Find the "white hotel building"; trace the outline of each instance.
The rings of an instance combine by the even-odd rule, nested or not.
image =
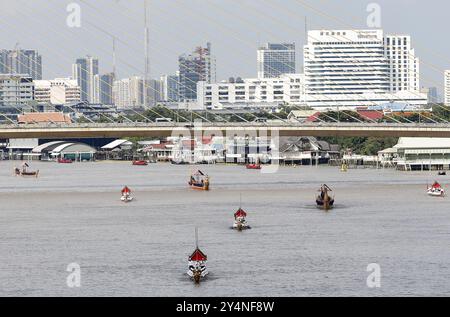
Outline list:
[[[35,100],[40,103],[48,103],[56,105],[60,105],[69,103],[78,102],[81,100],[81,89],[76,79],[68,78],[57,78],[53,80],[38,80],[34,81],[35,87]]]
[[[450,106],[450,70],[446,70],[444,76],[445,77],[444,80],[445,80],[444,85],[444,101],[445,105]]]
[[[396,101],[418,106],[427,104],[427,94],[420,93],[419,72],[419,61],[414,55],[414,51],[411,47],[411,40],[409,36],[397,35],[391,35],[383,36],[383,30],[317,30],[308,32],[308,43],[304,47],[304,66],[307,104],[315,108],[353,108],[357,106],[372,106]]]
[[[413,107],[420,107],[428,104],[427,95],[420,92],[419,63],[411,46],[411,37],[406,35],[384,35],[382,30],[317,30],[308,32],[308,43],[304,47],[304,74],[286,74],[277,78],[245,79],[240,82],[225,82],[213,84],[198,83],[198,102],[201,107],[210,109],[233,108],[275,107],[280,104],[305,105],[319,109],[349,109],[365,106],[374,106],[394,102],[409,104]]]
[[[136,108],[143,107],[144,103],[144,94],[143,96],[144,88],[144,81],[142,77],[136,76],[132,76],[132,77],[114,81],[113,92],[114,102],[118,109],[131,109]]]
[[[228,82],[223,82],[211,84],[202,81],[197,84],[198,105],[208,109],[217,110],[227,108],[231,109],[242,108],[275,108],[282,104],[287,104],[304,105],[305,101],[304,80],[304,74],[287,74],[276,78],[238,79]]]

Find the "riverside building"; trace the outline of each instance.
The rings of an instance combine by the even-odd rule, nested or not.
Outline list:
[[[264,108],[276,108],[284,104],[299,105],[304,105],[305,100],[304,81],[304,74],[286,74],[278,78],[234,79],[233,78],[228,81],[211,84],[203,81],[198,83],[197,87],[198,97],[198,103],[200,108],[215,110],[226,109],[253,108],[251,109]]]
[[[304,47],[304,66],[307,101],[308,105],[315,108],[353,108],[359,106],[371,106],[388,102],[399,101],[405,102],[414,107],[419,107],[427,104],[427,95],[420,92],[419,74],[419,61],[411,47],[411,40],[409,36],[397,35],[384,35],[382,30],[316,30],[308,32],[308,43]]]
[[[27,75],[15,74],[0,74],[0,108],[3,113],[13,112],[14,113],[18,111],[34,99],[34,85],[32,77]]]
[[[81,101],[81,89],[76,80],[71,78],[57,78],[52,80],[38,80],[34,81],[35,87],[35,100],[39,103],[48,103],[56,105],[60,105],[70,103],[75,103]]]
[[[292,74],[296,73],[296,58],[295,43],[284,44],[280,44],[268,43],[261,47],[257,51],[257,58],[258,78],[272,78],[279,77],[284,74]]]

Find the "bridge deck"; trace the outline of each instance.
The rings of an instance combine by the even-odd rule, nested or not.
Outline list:
[[[183,123],[138,123],[134,124],[79,124],[59,125],[55,124],[37,125],[0,125],[0,139],[17,138],[90,138],[155,137],[162,137],[184,135],[199,135],[203,133],[209,135],[247,135],[302,136],[345,136],[402,137],[450,137],[450,124],[403,124],[381,123],[377,124],[343,123],[295,123],[291,124],[285,123],[270,124],[260,123],[205,123],[192,125]]]

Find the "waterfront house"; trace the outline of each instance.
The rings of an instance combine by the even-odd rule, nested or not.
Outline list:
[[[97,155],[98,158],[109,160],[129,160],[133,159],[133,142],[129,141],[125,139],[117,139],[101,147],[101,151]]]
[[[93,161],[96,151],[93,147],[82,143],[77,142],[57,141],[53,141],[51,142],[45,143],[38,146],[33,149],[30,154],[30,158],[39,158],[42,160],[55,160],[59,158],[68,159],[75,161]]]
[[[279,158],[280,162],[287,164],[309,165],[316,164],[324,164],[328,163],[330,159],[337,159],[340,155],[340,149],[338,145],[330,144],[325,141],[320,141],[313,137],[288,137],[290,138],[280,137]]]
[[[186,138],[179,138],[174,140],[174,144],[172,150],[172,155],[171,160],[176,163],[205,164],[212,164],[217,162],[218,158],[215,146],[213,146],[213,138],[192,139]]]
[[[450,138],[428,138],[402,137],[394,147],[397,152],[397,157],[395,161],[398,169],[403,170],[435,170],[450,169]]]
[[[272,145],[272,141],[268,138],[256,137],[257,138],[241,137],[235,137],[235,138],[227,140],[225,146],[225,159],[227,163],[253,163],[257,161],[264,163],[268,163],[270,160],[270,156]]]
[[[153,160],[158,161],[169,161],[171,158],[173,154],[173,149],[174,145],[173,142],[169,141],[158,141],[152,144],[149,144],[140,150],[139,151],[143,152],[146,156]]]

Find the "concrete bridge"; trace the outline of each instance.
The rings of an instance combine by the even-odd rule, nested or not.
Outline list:
[[[341,136],[364,137],[450,137],[450,124],[409,124],[387,123],[296,123],[281,122],[283,123],[197,123],[193,124],[187,123],[142,123],[66,124],[62,125],[54,124],[0,125],[0,139],[21,138],[39,138],[54,139],[77,138],[112,138],[135,137],[162,137],[184,135],[216,135],[231,136],[235,135],[286,136]]]

